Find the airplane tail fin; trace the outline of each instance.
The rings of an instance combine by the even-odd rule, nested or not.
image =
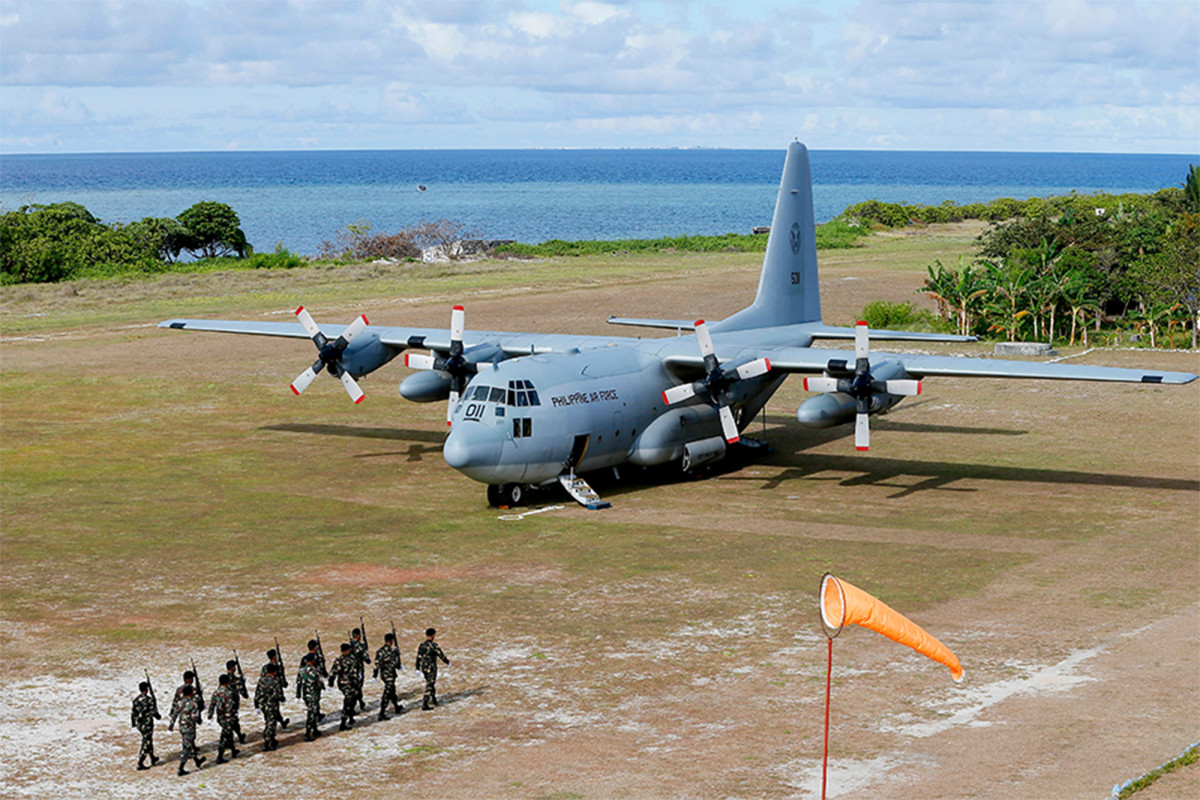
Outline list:
[[[756,297],[752,305],[709,327],[715,332],[779,326],[821,321],[811,171],[807,148],[797,140],[789,145]]]

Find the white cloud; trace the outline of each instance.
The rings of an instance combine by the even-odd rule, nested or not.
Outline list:
[[[326,135],[325,146],[370,146],[356,138],[377,135],[396,146],[486,146],[504,142],[570,144],[569,136],[589,133],[591,145],[674,144],[673,135],[701,136],[710,145],[775,146],[779,130],[809,132],[812,146],[968,146],[992,113],[1024,118],[1013,142],[1063,141],[1075,148],[1103,149],[1113,107],[1129,113],[1129,141],[1145,149],[1195,150],[1200,116],[1200,18],[1193,0],[1147,2],[1094,0],[941,2],[870,0],[849,4],[747,2],[733,4],[558,2],[554,0],[287,2],[91,2],[72,4],[73,14],[56,13],[57,3],[0,0],[6,148],[19,141],[62,141],[64,147],[94,147],[135,118],[143,136],[125,141],[186,143],[188,129],[205,138],[210,125],[221,138],[196,140],[195,148],[216,147],[235,139],[247,147],[288,147]],[[63,132],[88,114],[92,137],[73,139]],[[59,104],[40,111],[37,104],[47,91],[59,92]]]

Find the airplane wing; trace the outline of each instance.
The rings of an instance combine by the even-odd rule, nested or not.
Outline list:
[[[999,359],[872,352],[872,363],[898,362],[911,378],[938,376],[1006,378],[1183,384],[1196,380],[1197,376],[1190,373],[1164,371],[1146,368],[1120,368],[1072,364],[1027,362]],[[805,348],[763,348],[761,355],[769,357],[772,370],[796,373],[819,373],[824,371],[830,361],[844,361],[853,369],[853,352]]]

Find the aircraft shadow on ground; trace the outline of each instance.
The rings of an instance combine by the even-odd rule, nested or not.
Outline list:
[[[420,702],[423,696],[423,689],[398,693],[403,713],[398,716],[393,713],[387,720],[378,719],[379,701],[368,702],[366,710],[357,715],[351,731],[371,727],[378,724],[402,723],[412,715],[427,713],[433,714],[446,707],[486,692],[491,687],[483,685],[460,691],[439,695],[439,707],[429,712],[422,712]],[[261,714],[245,714],[241,720],[243,731],[247,733],[247,743],[238,745],[237,760],[268,755],[271,751],[262,750]],[[305,741],[305,709],[301,706],[290,710],[290,724],[286,730],[279,728],[276,736],[280,749],[310,744]],[[340,696],[328,689],[322,699],[322,708],[326,709],[324,718],[318,727],[322,739],[344,733],[338,729],[341,723]],[[206,771],[216,766],[215,759],[220,729],[214,722],[197,729],[198,738],[202,736],[207,740],[197,745],[197,753],[207,759],[199,770]],[[180,750],[174,749],[161,756],[156,769],[175,768],[179,765]],[[189,761],[185,768],[190,774],[198,771],[193,761]],[[256,728],[256,732],[248,732],[251,727]],[[336,701],[338,709],[331,708]],[[163,732],[156,730],[156,735]]]
[[[327,436],[337,436],[410,442],[409,447],[405,450],[358,454],[354,458],[371,458],[399,456],[405,456],[408,462],[421,462],[425,455],[441,454],[445,433],[424,430],[396,428],[368,427],[330,424],[284,423],[264,426],[258,429],[294,433],[303,433]]]

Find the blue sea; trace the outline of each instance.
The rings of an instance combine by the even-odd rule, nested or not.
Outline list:
[[[378,232],[393,232],[420,222],[447,219],[463,223],[470,232],[483,237],[535,243],[550,240],[649,238],[687,234],[743,233],[770,222],[785,154],[783,150],[475,150],[146,153],[0,156],[0,202],[7,211],[30,203],[79,202],[106,223],[135,221],[144,217],[173,217],[200,200],[215,200],[233,206],[250,241],[257,250],[285,249],[311,255],[349,223],[368,222]],[[831,220],[851,204],[865,200],[930,204],[1096,192],[1148,192],[1182,184],[1196,155],[1071,154],[978,152],[905,152],[813,150],[811,154],[817,222]]]

